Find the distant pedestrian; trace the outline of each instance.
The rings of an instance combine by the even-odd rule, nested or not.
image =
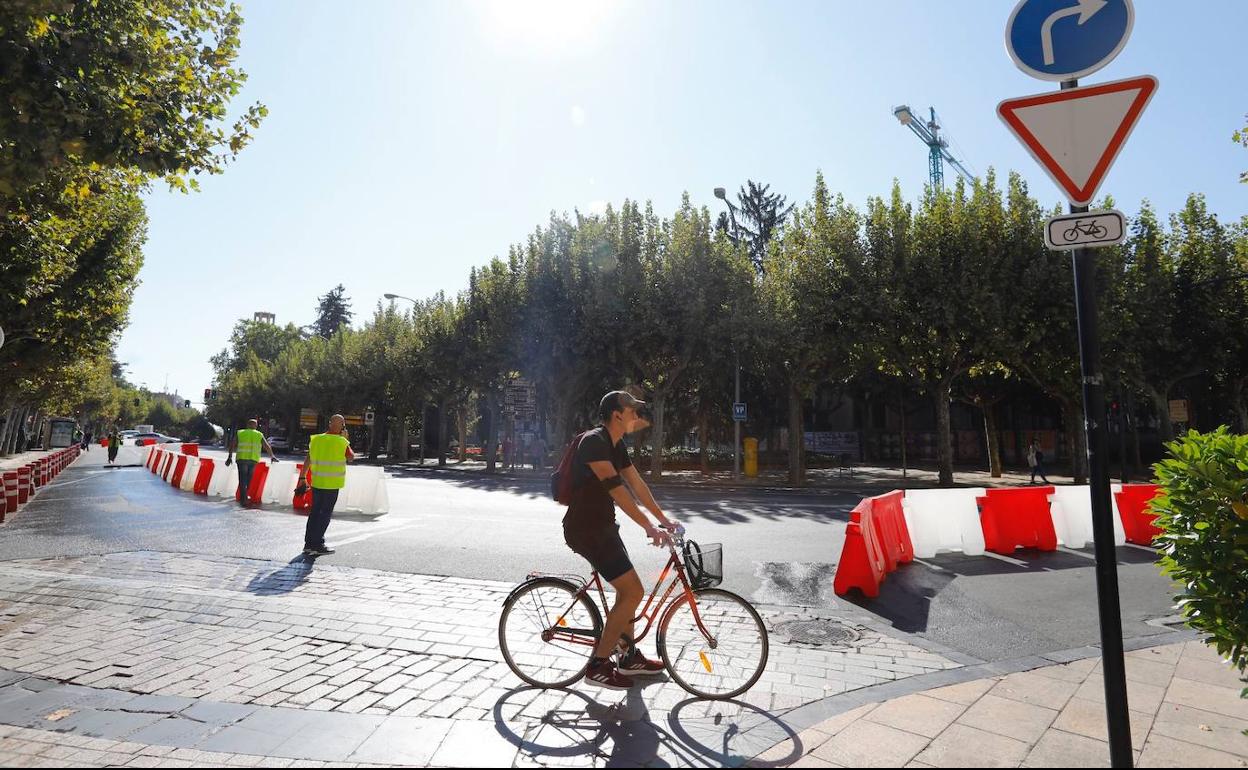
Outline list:
[[[312,503],[305,530],[304,556],[314,557],[335,553],[325,542],[325,534],[332,517],[332,513],[340,492],[345,486],[347,462],[356,459],[351,448],[344,415],[334,414],[331,419],[326,433],[315,435],[310,438],[308,452],[303,464],[311,477]],[[296,494],[301,495],[306,492],[305,482],[301,479]]]
[[[1041,477],[1046,485],[1050,483],[1045,473],[1043,464],[1044,460],[1044,453],[1040,447],[1040,443],[1038,437],[1034,437],[1027,451],[1027,458],[1031,471],[1030,483],[1034,484],[1037,472]]]
[[[238,463],[239,500],[242,505],[248,505],[251,481],[256,467],[260,460],[262,449],[267,450],[273,463],[278,461],[269,442],[257,428],[259,422],[255,419],[248,419],[246,428],[238,431],[228,446],[226,466],[230,465],[236,454]]]
[[[108,463],[113,464],[117,457],[121,441],[117,428],[115,426],[108,436],[108,445],[107,449],[108,453]]]
[[[539,470],[544,466],[548,452],[548,447],[544,438],[540,436],[534,441],[534,469]]]
[[[510,437],[505,437],[502,444],[502,462],[504,470],[510,470],[511,468],[513,445]]]
[[[92,443],[94,434],[92,430],[88,429],[83,435],[82,444],[83,451],[89,451]]]

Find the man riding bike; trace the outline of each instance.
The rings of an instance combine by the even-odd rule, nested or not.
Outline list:
[[[663,512],[631,461],[622,437],[650,425],[647,405],[625,391],[611,391],[602,398],[599,409],[600,426],[584,434],[574,447],[573,478],[575,494],[563,521],[566,544],[586,560],[615,590],[615,599],[584,678],[587,682],[610,689],[624,690],[631,686],[630,676],[660,674],[665,666],[660,662],[647,659],[634,644],[633,620],[645,591],[621,538],[615,516],[616,504],[645,531],[653,546],[662,546],[671,539],[663,529],[677,526]],[[638,500],[654,515],[660,527],[654,526],[638,505]],[[617,666],[609,658],[618,646],[623,650]]]

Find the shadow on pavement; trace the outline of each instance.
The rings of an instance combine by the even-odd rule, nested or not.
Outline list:
[[[932,558],[918,560],[908,565],[902,565],[882,583],[878,597],[869,598],[856,590],[841,598],[890,622],[897,629],[911,634],[927,631],[931,603],[959,577],[977,577],[1002,575],[1043,574],[1066,570],[1095,568],[1094,552],[1091,546],[1084,549],[1066,549],[1050,552],[1033,549],[1018,549],[1011,556],[998,558],[993,555],[969,556],[959,553],[941,553]],[[1115,548],[1118,565],[1150,564],[1157,561],[1158,555],[1152,549],[1128,545]]]
[[[258,574],[251,579],[246,590],[250,593],[262,596],[280,595],[289,593],[306,581],[314,566],[315,559],[300,554],[278,569],[267,573]]]
[[[802,747],[794,730],[769,712],[738,701],[718,701],[689,698],[679,703],[668,712],[666,721],[654,722],[645,699],[645,687],[665,681],[657,680],[633,687],[618,703],[600,703],[581,691],[522,687],[511,690],[495,703],[494,714],[496,728],[501,736],[520,750],[520,757],[539,763],[567,764],[557,760],[580,757],[595,760],[607,767],[742,766],[753,757],[788,739],[795,745],[792,755],[776,764],[794,761],[802,755]]]

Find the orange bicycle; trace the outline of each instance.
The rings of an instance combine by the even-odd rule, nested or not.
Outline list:
[[[659,654],[670,676],[684,689],[700,698],[731,699],[747,691],[762,675],[770,652],[766,626],[756,610],[743,597],[717,587],[722,581],[722,547],[718,544],[702,546],[684,537],[683,527],[671,531],[668,561],[634,623],[646,622],[635,641],[641,642],[658,619],[656,642]],[[604,583],[595,570],[587,580],[578,576],[532,573],[506,598],[499,623],[499,646],[505,661],[516,675],[532,686],[561,689],[582,678],[604,627],[603,618],[608,606]]]

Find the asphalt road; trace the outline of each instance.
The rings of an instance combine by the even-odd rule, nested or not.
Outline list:
[[[540,480],[498,479],[451,471],[398,470],[388,485],[391,512],[381,516],[337,516],[326,538],[339,552],[325,559],[352,567],[516,581],[531,571],[584,573],[585,565],[562,543],[561,512]],[[201,553],[286,561],[300,552],[305,518],[287,510],[242,509],[232,501],[211,500],[176,491],[142,468],[103,468],[104,452],[94,451],[79,460],[0,529],[0,560],[140,550]],[[1020,551],[1011,559],[942,555],[926,563],[908,565],[889,577],[878,600],[854,599],[854,604],[898,629],[923,636],[980,659],[997,660],[1097,644],[1098,638],[1093,560],[1089,549],[1051,553]],[[723,543],[726,587],[761,603],[846,609],[847,603],[831,594],[831,579],[842,546],[845,524],[858,496],[840,491],[724,490],[663,487],[656,491],[660,502],[701,543]],[[1158,573],[1151,551],[1130,546],[1118,549],[1124,633],[1128,638],[1159,633],[1162,629],[1145,621],[1172,615],[1169,583]],[[621,514],[622,531],[644,581],[655,576],[666,554],[647,545],[643,533]]]

